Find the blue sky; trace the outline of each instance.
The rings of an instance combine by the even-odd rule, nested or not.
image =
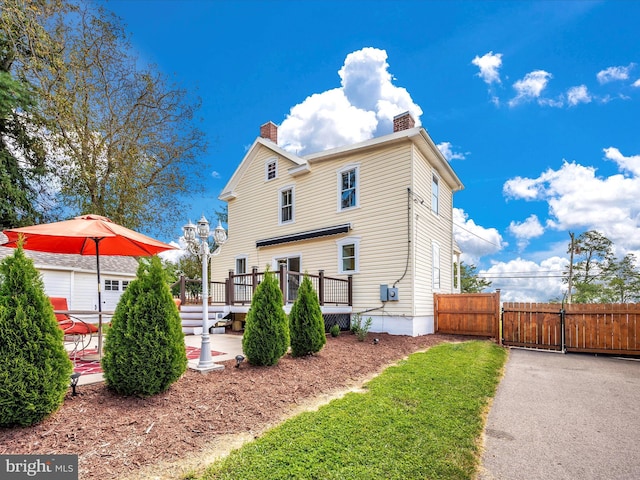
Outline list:
[[[279,125],[279,141],[302,154],[391,132],[389,118],[409,109],[447,157],[466,188],[454,196],[456,239],[464,251],[464,261],[477,265],[507,301],[544,301],[564,294],[559,276],[567,262],[568,233],[597,229],[614,242],[617,256],[640,252],[640,2],[630,1],[380,1],[193,1],[113,0],[100,3],[123,19],[131,36],[131,46],[142,62],[150,62],[202,100],[200,128],[207,133],[210,148],[204,161],[210,164],[207,196],[193,199],[191,211],[176,222],[176,240],[184,221],[221,208],[217,197],[267,120]]]

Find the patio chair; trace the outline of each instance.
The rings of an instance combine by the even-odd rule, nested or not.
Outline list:
[[[65,313],[55,313],[58,325],[64,331],[64,342],[73,346],[69,352],[70,356],[75,360],[78,353],[86,349],[90,343],[93,334],[98,332],[97,326]],[[63,297],[49,297],[54,311],[69,311],[67,299]]]

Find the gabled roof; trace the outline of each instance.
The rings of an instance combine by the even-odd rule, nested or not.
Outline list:
[[[37,269],[85,272],[97,272],[96,257],[92,255],[56,254],[34,251],[24,250],[25,255],[33,260]],[[102,255],[100,259],[101,274],[124,275],[135,275],[138,267],[138,262],[134,257],[112,256]],[[13,254],[16,249],[0,246],[0,260]]]
[[[423,127],[415,127],[357,143],[303,156],[293,154],[279,147],[270,140],[258,137],[249,150],[218,198],[225,201],[235,198],[235,188],[262,146],[269,149],[278,155],[290,161],[293,165],[288,171],[293,177],[309,171],[313,163],[329,160],[354,152],[377,148],[384,144],[392,144],[410,140],[419,149],[454,192],[462,190],[464,186],[427,132]]]
[[[305,156],[305,160],[311,164],[325,160],[329,160],[356,151],[363,151],[376,148],[383,144],[391,144],[409,140],[413,142],[421,151],[426,158],[431,162],[433,167],[438,171],[439,175],[445,179],[454,192],[462,190],[464,186],[440,151],[436,146],[426,130],[422,127],[414,127],[414,128],[403,130],[379,137],[376,137],[365,141],[312,154]]]
[[[218,198],[224,201],[235,198],[235,189],[239,183],[242,177],[255,158],[261,146],[271,150],[277,155],[293,163],[289,172],[295,176],[308,168],[307,162],[302,158],[296,155],[286,151],[278,146],[270,140],[260,137],[258,137],[254,142]]]

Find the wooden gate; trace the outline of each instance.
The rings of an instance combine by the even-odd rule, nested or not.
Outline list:
[[[502,343],[506,345],[552,350],[562,350],[561,305],[557,304],[522,303],[504,303],[502,313]]]
[[[567,305],[528,303],[504,303],[502,318],[502,341],[506,345],[575,352],[583,352],[617,354],[640,356],[640,304],[571,304]]]
[[[436,333],[468,335],[499,338],[500,298],[499,289],[496,293],[458,294],[434,294],[434,320]]]

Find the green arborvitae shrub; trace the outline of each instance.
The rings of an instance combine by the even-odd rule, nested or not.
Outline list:
[[[326,338],[324,325],[324,321],[318,299],[309,276],[305,274],[298,291],[298,296],[290,311],[289,318],[289,322],[291,341],[291,352],[294,357],[302,356],[319,352],[326,343]]]
[[[185,373],[187,366],[186,351],[179,312],[173,300],[169,285],[159,257],[155,256],[148,260],[141,260],[137,273],[137,278],[128,285],[117,306],[111,323],[111,327],[105,341],[102,368],[107,386],[119,394],[146,397],[165,391]]]
[[[25,256],[23,249],[19,246],[14,254],[0,262],[0,426],[27,426],[39,422],[59,408],[68,389],[73,366],[63,345],[63,332],[59,327],[51,304],[44,291],[44,284],[31,259]]]
[[[244,352],[249,363],[253,365],[275,365],[288,350],[290,338],[288,320],[283,308],[283,298],[275,275],[267,268],[263,280],[256,289],[249,312],[247,313],[242,343]]]
[[[339,336],[341,332],[340,327],[338,324],[333,324],[330,329],[330,333],[332,337],[337,337]]]

